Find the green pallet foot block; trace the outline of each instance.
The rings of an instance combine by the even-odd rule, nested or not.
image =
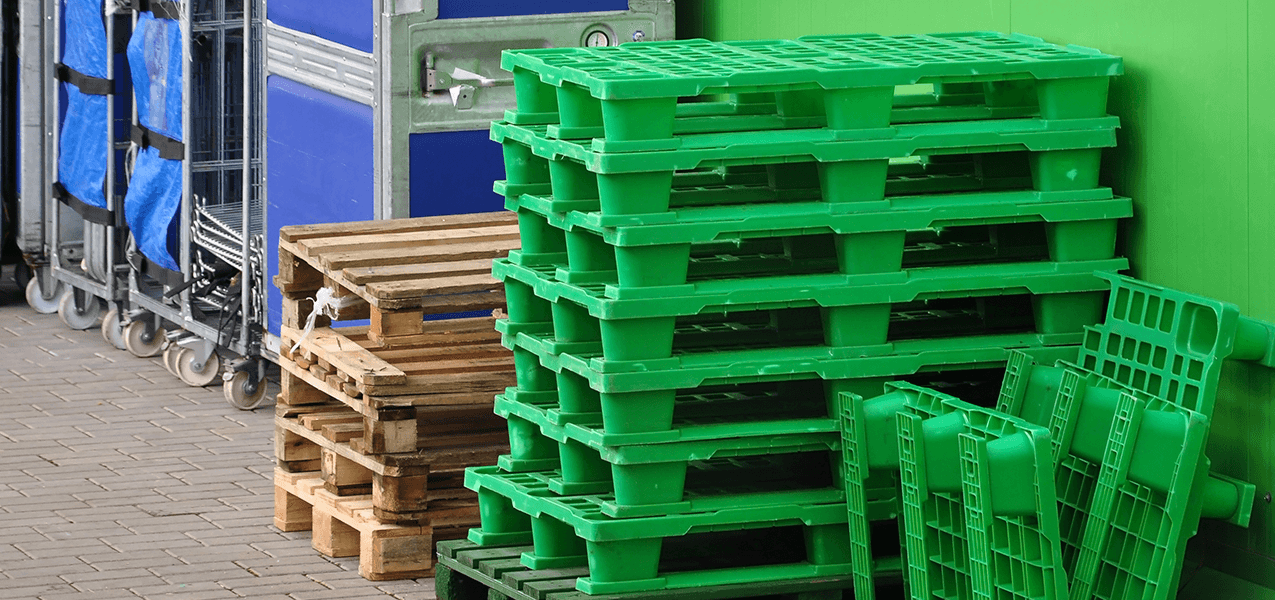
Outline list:
[[[1210,461],[1203,454],[1210,422],[1206,416],[1064,362],[1052,367],[1038,366],[1021,354],[1010,361],[997,409],[1048,427],[1053,435],[1052,455],[1056,466],[1059,517],[1063,524],[1064,564],[1072,576],[1073,593],[1079,596],[1173,598],[1183,568],[1186,543],[1197,531],[1200,518],[1223,519],[1240,526],[1248,526],[1255,495],[1255,486],[1209,472]],[[1157,561],[1144,560],[1148,553],[1156,553]]]
[[[1064,570],[1048,430],[992,410],[979,408],[952,397],[918,387],[896,384],[893,391],[905,397],[896,415],[900,489],[908,584],[912,598],[1039,598],[1060,599],[1068,597],[1067,574]]]
[[[1084,47],[1054,45],[1029,36],[981,32],[955,34],[884,36],[872,34],[807,36],[796,40],[763,40],[720,42],[688,40],[626,44],[617,47],[508,50],[502,53],[501,67],[514,73],[515,97],[520,110],[539,116],[554,109],[549,90],[555,90],[562,135],[605,137],[617,151],[636,151],[657,147],[675,131],[676,99],[713,94],[733,94],[739,106],[755,106],[773,94],[778,115],[793,118],[825,116],[829,127],[843,129],[881,126],[890,123],[895,87],[934,82],[948,102],[977,95],[976,90],[950,91],[963,84],[984,84],[982,103],[991,107],[1028,104],[1050,119],[1100,115],[1105,112],[1108,78],[1122,73],[1122,59]]]
[[[1275,325],[1243,316],[1235,305],[1112,274],[1100,274],[1112,287],[1104,322],[1087,330],[1077,366],[1110,377],[1123,384],[1208,416],[1212,416],[1223,360],[1251,361],[1266,366],[1275,366]]]
[[[844,502],[809,504],[786,502],[778,505],[729,507],[714,511],[651,517],[612,519],[601,514],[602,497],[587,496],[557,497],[548,491],[545,482],[531,475],[502,473],[495,467],[477,467],[466,470],[466,486],[471,489],[489,489],[510,500],[515,509],[537,519],[555,521],[570,529],[586,544],[590,577],[577,581],[578,589],[589,594],[623,593],[788,580],[823,576],[836,577],[850,572],[844,553],[833,550],[845,546],[845,519]],[[807,537],[803,551],[804,558],[783,564],[743,566],[667,573],[659,571],[661,550],[669,539],[711,532],[754,530],[793,526],[802,527]],[[542,552],[537,538],[535,552],[538,557]]]
[[[506,419],[510,442],[511,453],[500,457],[500,466],[507,471],[514,472],[534,471],[559,468],[559,448],[553,440],[543,435],[536,423],[511,414]],[[522,397],[534,398],[545,394],[529,393]]]
[[[526,194],[545,194],[541,182],[516,184],[509,172],[524,177],[527,171],[551,171],[550,164],[577,163],[576,176],[550,179],[550,196],[590,206],[581,196],[579,179],[591,174],[596,181],[586,185],[597,188],[597,207],[604,216],[618,220],[637,215],[649,220],[653,215],[667,213],[672,205],[677,174],[732,164],[786,164],[812,161],[818,164],[820,200],[837,210],[854,210],[861,204],[873,205],[884,202],[889,184],[888,161],[921,158],[952,152],[981,157],[1027,152],[1034,155],[1029,164],[1034,190],[1044,193],[1097,189],[1100,149],[1115,146],[1116,117],[1059,121],[1012,120],[900,125],[889,129],[856,131],[794,130],[761,134],[746,132],[687,136],[677,150],[628,153],[605,153],[587,144],[548,138],[543,127],[493,122],[490,137],[505,147],[523,145],[522,152],[506,151],[507,173],[506,183],[497,189],[509,199]],[[570,181],[568,189],[558,185]]]

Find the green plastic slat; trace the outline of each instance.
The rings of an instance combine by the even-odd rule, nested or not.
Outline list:
[[[906,396],[896,416],[904,533],[909,584],[913,598],[1067,598],[1067,585],[1062,556],[1048,431],[1022,420],[919,387],[896,384],[892,387]]]
[[[842,576],[849,572],[848,558],[837,549],[845,545],[845,513],[843,501],[818,504],[786,503],[768,506],[723,507],[717,511],[622,519],[607,518],[601,511],[602,497],[593,496],[558,497],[548,490],[546,482],[532,474],[504,473],[495,467],[474,467],[466,470],[466,487],[476,490],[489,490],[510,501],[513,508],[532,517],[535,538],[535,556],[524,556],[524,563],[553,562],[560,564],[576,564],[587,555],[590,577],[578,580],[577,588],[589,594],[599,594],[685,588],[827,576]],[[663,539],[712,532],[762,529],[788,526],[801,526],[811,551],[806,560],[791,563],[668,573],[658,572]],[[545,552],[550,549],[569,553],[579,546],[579,539],[584,539],[585,556]],[[482,539],[482,530],[471,530],[470,540]]]
[[[1172,598],[1184,563],[1185,543],[1196,531],[1200,517],[1224,519],[1241,526],[1248,525],[1255,494],[1255,486],[1208,472],[1209,462],[1203,453],[1209,427],[1208,417],[1063,361],[1054,367],[1037,366],[1027,356],[1015,355],[1009,362],[998,409],[1048,427],[1054,435],[1053,452],[1063,537],[1064,564],[1072,576],[1075,597],[1107,597]]]
[[[1040,221],[1056,223],[1126,218],[1132,215],[1131,200],[1111,196],[1108,187],[1091,190],[1050,192],[1026,191],[983,192],[889,197],[878,203],[865,202],[837,205],[821,202],[756,203],[747,195],[737,203],[727,193],[716,193],[711,197],[726,205],[696,206],[647,215],[604,216],[596,206],[563,212],[552,197],[527,195],[506,201],[507,210],[528,210],[545,218],[550,226],[569,231],[584,230],[601,237],[608,244],[618,246],[642,246],[714,242],[745,237],[779,237],[787,235],[846,234],[918,230],[929,228]]]
[[[641,98],[694,96],[717,91],[746,92],[779,85],[781,90],[815,87],[826,89],[878,86],[894,86],[933,81],[991,81],[1018,78],[1042,79],[1116,76],[1122,72],[1122,59],[1079,46],[1058,46],[1030,36],[989,32],[885,36],[873,34],[805,36],[796,40],[764,40],[729,42],[690,40],[628,44],[606,48],[568,48],[513,50],[502,53],[502,68],[509,71],[523,69],[536,73],[541,81],[551,85],[573,83],[587,88],[598,98]]]
[[[904,124],[888,128],[856,130],[803,129],[756,132],[732,132],[689,135],[677,139],[671,148],[639,152],[609,152],[605,140],[580,141],[549,138],[546,126],[521,126],[499,120],[491,124],[491,140],[504,144],[518,144],[544,160],[564,158],[581,164],[590,172],[600,174],[625,174],[682,171],[720,165],[758,165],[814,161],[821,163],[884,160],[947,154],[997,153],[1019,151],[1041,152],[1104,148],[1115,146],[1116,116],[1050,121],[1031,119]],[[506,157],[507,174],[525,167],[510,162]],[[509,182],[524,182],[511,176]]]
[[[1222,364],[1225,359],[1255,361],[1266,366],[1275,366],[1275,325],[1243,316],[1235,305],[1112,274],[1102,274],[1113,285],[1105,322],[1087,330],[1077,366],[1113,378],[1123,384],[1208,416],[1213,412]]]

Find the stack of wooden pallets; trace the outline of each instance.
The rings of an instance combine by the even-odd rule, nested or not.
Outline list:
[[[503,286],[491,276],[491,261],[519,247],[516,219],[512,214],[498,213],[283,228],[280,241],[280,274],[275,283],[283,294],[284,314],[280,355],[282,391],[276,411],[276,526],[285,531],[313,530],[313,547],[327,556],[360,556],[360,574],[376,580],[432,575],[435,541],[464,537],[467,528],[478,523],[477,496],[463,487],[464,467],[491,463],[509,449],[504,421],[493,413],[493,397],[515,382],[512,354],[501,346],[492,315],[505,307]],[[307,329],[316,299],[326,297],[337,307],[317,316]],[[368,325],[334,328],[331,322],[365,320]]]

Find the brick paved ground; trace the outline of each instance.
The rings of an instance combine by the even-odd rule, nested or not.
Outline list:
[[[6,271],[0,290],[0,597],[48,600],[140,598],[301,600],[383,598],[433,600],[433,580],[370,583],[357,575],[357,559],[328,559],[311,550],[308,532],[282,533],[273,528],[272,417],[270,406],[251,413],[234,410],[223,400],[220,388],[193,389],[176,380],[155,359],[143,360],[105,344],[97,330],[78,332],[67,329],[55,315],[38,315],[28,307]]]

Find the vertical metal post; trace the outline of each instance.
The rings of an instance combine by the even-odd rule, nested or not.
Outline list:
[[[114,36],[115,19],[113,9],[103,19],[105,28],[107,54],[106,67],[106,80],[111,83],[106,96],[106,135],[105,143],[107,147],[104,196],[107,211],[114,215],[116,207],[115,132],[115,100],[114,77],[115,73]],[[105,226],[105,253],[102,260],[103,268],[103,283],[105,287],[105,301],[110,304],[116,301],[115,278],[115,232],[113,217]],[[105,0],[104,9],[113,4],[116,0]]]
[[[253,146],[252,141],[253,132],[251,115],[252,111],[251,59],[253,55],[252,0],[243,0],[243,29],[241,49],[243,66],[242,79],[243,88],[242,93],[242,169],[241,180],[242,220],[240,292],[240,340],[247,346],[249,340],[250,294],[255,283],[251,278],[250,250],[251,228],[250,218],[252,205],[251,187]]]
[[[186,18],[178,23],[182,33],[182,135],[184,142],[184,155],[181,208],[179,223],[180,265],[184,281],[188,282],[192,277],[191,269],[192,185],[193,147],[195,141],[192,130],[192,80],[193,62],[192,57],[193,1],[187,0],[180,4]],[[191,291],[188,287],[180,293],[181,305],[180,309],[182,318],[187,322],[194,321],[191,309]]]
[[[53,33],[51,43],[46,43],[45,73],[42,79],[45,83],[46,97],[45,111],[48,136],[46,140],[44,156],[49,176],[44,187],[38,191],[48,207],[49,221],[49,232],[50,272],[55,272],[61,268],[61,203],[52,197],[52,185],[58,181],[59,177],[57,157],[54,152],[60,136],[58,80],[52,76],[52,68],[61,55],[61,9],[59,0],[46,0],[46,15],[48,26],[45,31]]]

